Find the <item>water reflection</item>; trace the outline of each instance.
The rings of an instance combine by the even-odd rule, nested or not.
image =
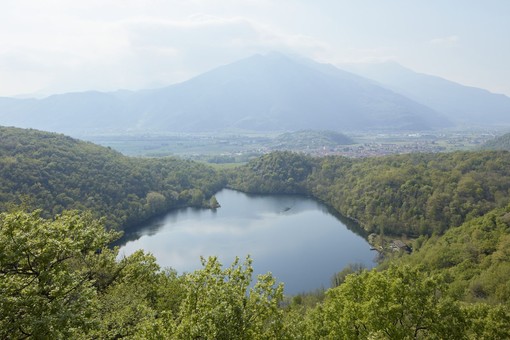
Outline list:
[[[170,266],[181,272],[190,271],[200,268],[200,256],[217,255],[223,264],[227,265],[231,263],[235,256],[244,257],[249,253],[254,260],[254,274],[271,271],[280,280],[285,282],[286,293],[290,294],[313,289],[323,286],[328,288],[331,275],[350,263],[360,262],[369,267],[373,265],[373,256],[361,230],[353,222],[334,216],[326,206],[306,197],[283,195],[250,195],[230,190],[223,190],[216,195],[222,207],[216,211],[190,208],[176,210],[141,227],[129,230],[120,241],[122,252],[127,255],[138,249],[144,249],[153,253],[161,266]]]

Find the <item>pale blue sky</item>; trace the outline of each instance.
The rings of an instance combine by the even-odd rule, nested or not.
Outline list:
[[[485,88],[494,92],[510,95],[510,0],[319,0],[315,1],[267,0],[97,0],[78,1],[58,0],[1,0],[0,5],[0,96],[10,96],[29,93],[50,94],[70,91],[132,89],[162,86],[185,80],[207,70],[253,54],[274,50],[306,56],[319,61],[337,64],[348,62],[373,62],[393,60],[416,71],[439,76],[468,85]]]

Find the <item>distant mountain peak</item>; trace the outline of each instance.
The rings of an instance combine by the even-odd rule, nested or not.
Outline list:
[[[322,64],[306,58],[286,54],[279,51],[272,51],[265,54],[257,54],[214,69],[181,83],[158,89],[128,92],[66,94],[31,102],[23,100],[12,101],[0,100],[0,124],[35,128],[72,134],[94,131],[167,131],[180,132],[219,131],[227,129],[237,129],[265,131],[296,131],[306,129],[345,131],[382,130],[424,130],[447,127],[452,124],[435,107],[388,84],[349,70],[340,69],[330,64]],[[406,69],[391,61],[386,68]],[[407,72],[413,76],[417,73]]]
[[[446,116],[454,123],[466,126],[491,126],[510,125],[510,98],[500,94],[495,94],[483,89],[462,85],[440,77],[419,73],[396,63],[380,63],[378,64],[357,64],[343,65],[346,69],[359,75],[373,80],[385,87],[425,105]]]
[[[267,58],[284,59],[289,59],[289,55],[283,53],[279,51],[273,50],[272,50],[263,55],[263,56]]]

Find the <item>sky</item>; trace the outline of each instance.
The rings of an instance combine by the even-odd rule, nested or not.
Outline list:
[[[276,51],[307,57],[317,61],[339,65],[347,63],[394,61],[418,72],[439,76],[466,85],[483,88],[510,96],[510,0],[272,0],[17,0],[0,0],[0,96],[47,95],[66,92],[94,90],[100,91],[131,90],[160,87],[183,81],[211,69],[255,54]]]

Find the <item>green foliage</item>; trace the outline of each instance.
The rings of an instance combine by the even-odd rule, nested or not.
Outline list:
[[[463,306],[463,311],[466,316],[468,327],[467,331],[471,339],[483,340],[502,339],[510,339],[510,310],[508,306],[500,305],[493,306],[481,303],[476,304],[470,304]]]
[[[266,155],[231,173],[229,184],[233,188],[249,192],[272,193],[288,192],[308,194],[326,203],[342,214],[358,221],[367,231],[377,233],[383,228],[386,234],[415,236],[424,235],[441,234],[451,226],[458,226],[464,222],[510,202],[510,152],[460,152],[445,154],[413,154],[353,160],[342,157],[311,158],[306,156],[287,152],[279,152]]]
[[[175,285],[168,286],[168,280],[176,280],[175,276],[169,276],[161,272],[153,256],[145,254],[141,251],[137,252],[115,264],[111,283],[106,287],[98,297],[98,308],[96,315],[98,326],[90,332],[91,336],[104,339],[112,339],[132,336],[143,329],[143,324],[154,322],[158,316],[158,302],[162,294],[160,285],[165,288],[171,287],[175,292],[179,292],[180,287]],[[169,294],[170,290],[163,293]]]
[[[216,197],[214,196],[212,196],[209,202],[209,207],[213,209],[216,209],[220,207],[220,205]]]
[[[496,209],[479,218],[471,220],[456,228],[452,228],[439,238],[431,238],[423,244],[421,248],[409,256],[401,259],[404,263],[423,266],[424,270],[430,273],[440,273],[448,278],[450,294],[456,298],[474,302],[481,301],[491,303],[510,303],[510,206],[504,209]]]
[[[346,145],[353,144],[353,140],[345,135],[337,132],[331,131],[301,130],[303,131],[285,133],[276,137],[271,148],[282,150],[298,150],[315,149],[319,149],[325,147],[331,148],[332,147],[336,147],[340,145]]]
[[[459,306],[449,299],[443,297],[444,283],[436,277],[429,277],[414,268],[392,266],[388,270],[380,272],[375,270],[365,271],[358,275],[349,275],[344,284],[328,291],[326,301],[310,315],[309,338],[344,339],[367,339],[371,338],[398,339],[437,338],[462,338],[464,323],[464,318]]]
[[[171,271],[161,272],[153,257],[140,251],[117,262],[117,250],[106,248],[118,234],[105,229],[101,222],[93,219],[91,215],[68,211],[51,220],[41,218],[39,212],[28,213],[16,211],[0,214],[0,338],[93,338],[110,339],[134,336],[143,330],[145,325],[156,322],[167,314],[177,313],[183,293],[182,280]]]
[[[109,252],[105,247],[116,236],[111,232],[107,232],[99,222],[92,219],[90,214],[79,215],[69,212],[58,216],[53,220],[45,220],[40,217],[40,211],[30,213],[18,212],[0,214],[0,338],[22,338],[28,336],[44,335],[49,338],[70,337],[76,329],[86,330],[95,326],[93,316],[97,307],[94,265],[98,261],[91,258],[105,258]]]
[[[249,162],[246,166],[237,168],[230,171],[230,178],[229,185],[236,189],[254,193],[306,193],[306,180],[311,173],[313,168],[314,162],[311,157],[290,152],[286,151],[282,152],[274,152],[263,156]]]
[[[279,305],[283,298],[283,284],[276,285],[274,278],[269,274],[259,276],[253,288],[249,288],[252,272],[251,259],[247,258],[244,265],[240,265],[237,258],[230,267],[224,269],[214,256],[206,261],[202,258],[203,269],[185,276],[185,295],[177,321],[174,337],[186,339],[196,338],[215,339],[255,339],[282,338],[282,310],[280,310]]]
[[[267,339],[446,338],[501,339],[510,337],[510,205],[506,209],[510,199],[510,153],[490,152],[404,155],[358,160],[335,157],[319,159],[288,152],[271,153],[229,173],[229,186],[246,191],[308,194],[325,202],[343,214],[358,220],[369,231],[422,236],[413,241],[414,253],[395,260],[380,271],[351,267],[335,275],[335,287],[325,293],[303,294],[284,301],[283,288],[270,274],[263,275],[253,284],[250,257],[242,265],[237,258],[231,266],[224,269],[215,257],[203,261],[203,269],[181,276],[171,269],[161,270],[153,256],[140,251],[117,261],[118,251],[107,247],[117,235],[103,227],[124,226],[181,205],[214,206],[218,203],[212,195],[226,183],[220,173],[204,165],[175,159],[132,159],[107,149],[59,135],[27,130],[0,128],[0,211],[0,278],[0,338],[33,338],[238,339]],[[44,209],[29,213],[12,208],[11,202],[21,202]],[[69,212],[65,208],[89,209],[95,213]]]
[[[0,338],[99,338],[103,339],[130,338],[157,338],[254,339],[285,338],[283,309],[279,308],[283,298],[283,287],[269,274],[259,276],[257,282],[251,287],[252,265],[249,257],[242,266],[237,259],[225,270],[215,257],[203,262],[205,268],[179,277],[174,270],[161,271],[153,256],[139,251],[128,257],[116,261],[117,251],[106,247],[118,234],[104,229],[103,225],[89,214],[67,212],[50,220],[41,218],[39,212],[14,211],[0,214]]]
[[[343,269],[339,272],[334,274],[332,278],[331,279],[331,287],[336,287],[344,283],[347,276],[353,274],[358,274],[366,270],[366,267],[361,263],[353,263],[355,264],[350,264]]]
[[[340,158],[325,159],[309,181],[310,192],[318,198],[329,203],[340,212],[356,219],[369,231],[377,233],[382,225],[386,234],[418,236],[423,234],[442,233],[452,226],[457,226],[474,217],[479,216],[499,206],[504,206],[509,202],[510,176],[510,154],[503,152],[482,152],[474,153],[460,152],[448,154],[412,154],[360,160],[348,160]]]
[[[38,212],[27,213],[20,211],[0,214],[0,338],[16,338],[185,339],[397,339],[450,338],[502,339],[510,336],[510,312],[506,295],[493,295],[507,304],[459,303],[450,291],[458,278],[473,272],[483,275],[485,269],[492,274],[500,273],[499,281],[491,279],[497,288],[509,283],[507,272],[501,272],[499,266],[493,270],[486,263],[508,263],[510,208],[494,212],[450,231],[440,238],[434,237],[425,242],[420,252],[426,266],[396,264],[383,271],[358,271],[345,277],[340,285],[327,291],[322,303],[322,293],[297,296],[288,304],[283,304],[283,284],[277,284],[271,274],[261,275],[253,285],[250,257],[242,265],[237,258],[230,267],[224,268],[215,257],[203,260],[203,269],[181,276],[172,270],[161,271],[153,256],[140,251],[117,261],[117,250],[106,247],[117,234],[105,230],[101,223],[89,214],[66,212],[53,219],[43,219]],[[428,251],[443,251],[433,246],[444,241],[452,245],[463,242],[478,261],[472,268],[460,265],[458,272],[431,271]],[[473,242],[478,252],[472,253]]]
[[[41,208],[45,217],[53,216],[67,209],[89,210],[94,212],[96,217],[106,217],[105,223],[109,227],[126,227],[180,206],[202,206],[207,205],[209,197],[225,185],[224,179],[217,171],[203,164],[171,158],[147,159],[126,157],[110,149],[77,140],[61,135],[31,130],[0,127],[0,173],[0,211],[6,211],[11,203],[19,204],[25,198],[24,202],[34,207]]]

